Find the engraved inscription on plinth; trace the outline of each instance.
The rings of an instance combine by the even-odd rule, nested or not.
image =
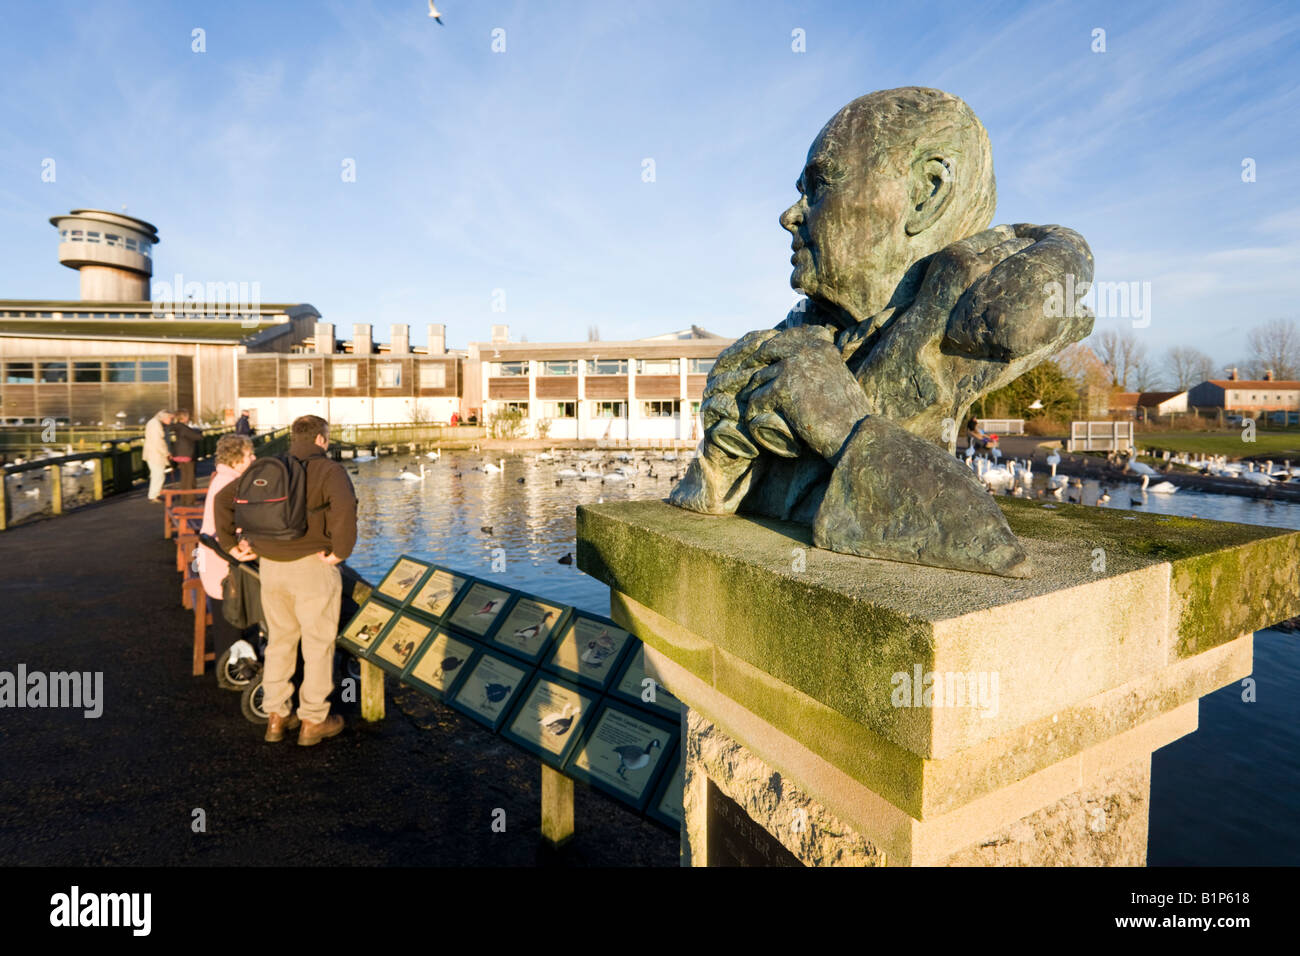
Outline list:
[[[802,863],[763,827],[752,820],[740,805],[725,795],[711,780],[707,780],[707,858],[709,867],[755,866],[802,867]]]

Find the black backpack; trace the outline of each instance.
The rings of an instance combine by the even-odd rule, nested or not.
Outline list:
[[[307,531],[307,515],[306,469],[303,462],[290,454],[278,456],[268,456],[255,460],[237,480],[234,496],[235,525],[245,537],[291,540],[303,537]]]

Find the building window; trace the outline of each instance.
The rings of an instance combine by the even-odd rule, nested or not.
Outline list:
[[[141,240],[139,244],[139,251],[143,256],[147,258],[151,256],[151,245],[145,241]]]
[[[84,235],[82,230],[71,230],[70,237],[71,241],[83,241]]]
[[[563,360],[561,361],[546,361],[539,363],[540,367],[540,374],[550,376],[576,376],[578,373],[578,360]]]
[[[693,418],[699,415],[701,405],[701,401],[690,401],[690,411]]]
[[[509,401],[502,403],[502,411],[509,411],[516,410],[521,413],[523,417],[528,417],[529,401]]]
[[[521,376],[526,376],[528,373],[528,365],[527,361],[515,361],[513,362],[506,362],[492,363],[491,368],[491,374],[498,377]]]
[[[102,363],[97,362],[78,362],[74,363],[73,381],[77,383],[101,383],[103,379],[103,370]]]
[[[357,364],[353,362],[334,362],[332,368],[332,379],[334,388],[356,388],[358,380]]]
[[[446,364],[441,362],[422,362],[419,367],[420,383],[422,388],[446,388]]]
[[[125,240],[126,248],[130,251],[137,251],[137,242],[134,238],[128,237]]]
[[[61,384],[68,382],[68,367],[67,362],[41,362],[40,367],[40,381],[44,384]]]
[[[312,388],[312,365],[298,362],[288,364],[288,388]]]
[[[96,231],[88,231],[86,234],[86,242],[99,243],[100,241],[100,233]]]
[[[625,418],[627,413],[625,401],[599,401],[593,403],[593,418]]]
[[[169,381],[169,363],[165,361],[141,361],[140,366],[140,382],[165,383]]]
[[[586,375],[626,375],[628,371],[628,361],[624,359],[588,359],[587,364]]]
[[[679,359],[642,359],[637,361],[637,375],[679,375]]]
[[[105,243],[111,246],[118,246],[122,245],[122,236],[115,234],[108,234],[106,233],[104,237]]]
[[[377,376],[377,388],[397,388],[401,386],[401,365],[397,363],[386,363],[378,365]]]
[[[676,400],[652,400],[643,402],[643,417],[650,418],[662,418],[675,416],[680,411],[680,402]]]
[[[576,401],[562,401],[558,402],[550,402],[544,403],[544,416],[550,419],[572,419],[576,418]]]
[[[688,373],[693,374],[707,374],[711,372],[716,362],[716,358],[693,358],[688,360]]]
[[[106,373],[106,380],[111,383],[133,383],[137,381],[137,370],[135,361],[111,361],[105,363]]]
[[[10,362],[6,364],[5,379],[6,384],[34,384],[35,380],[33,363],[28,362],[24,363]]]

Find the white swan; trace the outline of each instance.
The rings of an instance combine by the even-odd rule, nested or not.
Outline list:
[[[503,467],[504,459],[499,459],[499,463],[495,465],[489,462],[485,462],[482,467],[483,471],[488,474],[499,474],[503,472]]]
[[[377,456],[373,455],[360,455],[353,457],[352,461],[357,462],[368,462],[377,460]]]
[[[563,478],[575,478],[579,476],[579,472],[577,470],[570,468],[563,468],[556,471],[557,476]]]
[[[1126,470],[1138,475],[1149,477],[1159,476],[1159,472],[1144,463],[1136,461],[1130,461],[1126,466]]]
[[[412,472],[407,471],[404,469],[397,477],[398,480],[412,481],[424,481],[426,477],[425,465],[422,461],[420,464],[420,471],[418,475]]]
[[[1147,490],[1154,494],[1163,495],[1170,495],[1178,492],[1178,487],[1169,481],[1163,481],[1144,490]]]
[[[440,450],[434,450],[426,453],[425,457],[432,461],[436,461],[440,459]]]

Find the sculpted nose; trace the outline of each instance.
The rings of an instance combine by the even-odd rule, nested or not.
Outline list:
[[[803,222],[803,208],[804,202],[801,196],[800,200],[788,207],[780,216],[779,221],[782,227],[793,234],[797,234],[799,225]]]

